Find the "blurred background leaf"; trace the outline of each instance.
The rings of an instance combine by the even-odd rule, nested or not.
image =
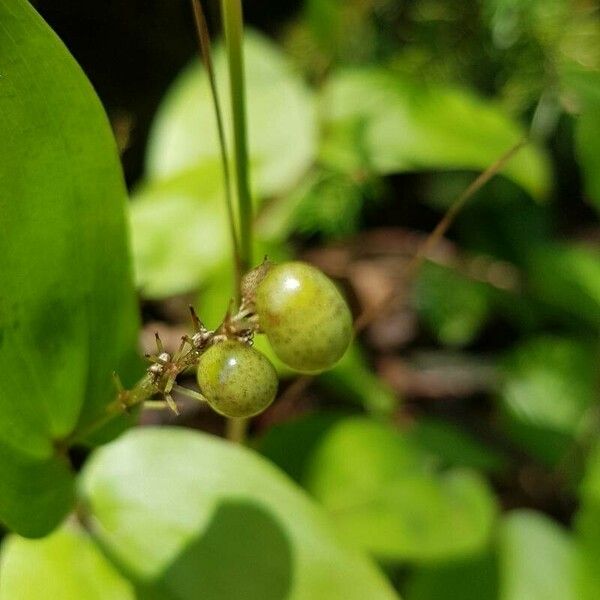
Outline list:
[[[378,598],[393,599],[395,595],[384,579],[367,560],[341,542],[321,511],[272,466],[245,449],[202,434],[176,429],[161,428],[134,431],[96,453],[86,467],[81,488],[95,537],[114,560],[134,578],[138,587],[156,598],[197,598],[199,593],[208,598],[244,597],[250,599]]]
[[[325,506],[344,535],[379,558],[394,561],[428,561],[467,555],[483,548],[487,544],[496,513],[495,501],[484,481],[474,472],[457,469],[439,473],[432,469],[426,455],[407,438],[401,436],[387,425],[360,418],[341,421],[328,431],[312,455],[305,479],[307,489]]]
[[[3,542],[0,557],[0,567],[2,571],[2,583],[0,587],[0,600],[37,600],[43,598],[54,598],[62,600],[75,600],[83,598],[91,600],[132,600],[136,598],[133,588],[107,560],[89,537],[87,533],[74,523],[68,522],[49,536],[41,540],[27,540],[13,534]]]

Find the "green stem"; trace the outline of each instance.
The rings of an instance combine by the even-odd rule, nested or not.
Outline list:
[[[192,0],[192,5],[199,44],[200,55],[205,67],[208,77],[216,120],[221,154],[226,207],[229,224],[233,258],[235,263],[234,276],[237,299],[239,304],[240,296],[241,281],[243,274],[243,268],[241,263],[236,223],[233,206],[228,152],[220,101],[212,57],[210,37],[205,15],[200,0]]]
[[[234,155],[240,227],[240,259],[243,271],[247,271],[252,265],[252,205],[249,184],[245,86],[244,73],[243,42],[243,16],[241,0],[221,0],[222,14],[228,58],[231,108],[233,125]]]
[[[252,267],[252,234],[253,214],[249,183],[245,85],[245,80],[243,48],[243,13],[241,0],[221,0],[222,15],[228,59],[231,107],[234,147],[234,160],[236,176],[239,222],[240,248],[240,262],[244,273]],[[248,422],[244,419],[227,421],[227,437],[232,441],[243,443],[245,439]]]

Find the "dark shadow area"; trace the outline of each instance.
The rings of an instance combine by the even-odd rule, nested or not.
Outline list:
[[[168,569],[152,589],[138,589],[137,595],[140,600],[259,600],[285,600],[289,595],[293,578],[293,558],[290,543],[282,526],[272,515],[260,506],[243,500],[223,502],[216,510],[209,526],[198,539],[192,542]]]

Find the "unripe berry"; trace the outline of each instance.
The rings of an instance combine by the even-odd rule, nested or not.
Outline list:
[[[214,345],[201,355],[198,364],[197,378],[200,389],[211,407],[217,412],[228,417],[251,417],[265,410],[275,399],[278,383],[277,374],[272,364],[262,353],[239,341],[224,341]]]
[[[343,355],[350,343],[352,336],[352,317],[346,302],[333,282],[314,266],[300,262],[290,262],[272,266],[257,286],[254,299],[261,329],[266,335],[276,355],[287,365],[301,372],[316,373],[332,367]]]

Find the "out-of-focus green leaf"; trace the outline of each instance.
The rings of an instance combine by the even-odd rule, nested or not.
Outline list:
[[[587,248],[555,244],[538,248],[532,255],[528,266],[529,286],[539,301],[569,317],[572,321],[600,328],[600,253]]]
[[[294,73],[286,58],[276,46],[257,32],[247,31],[244,44],[248,107],[249,148],[252,176],[258,196],[263,197],[284,192],[296,183],[314,159],[316,143],[316,128],[312,96],[298,75]],[[181,73],[168,93],[154,123],[150,136],[147,160],[147,178],[152,179],[169,177],[220,156],[217,132],[208,81],[198,61],[193,63]],[[219,88],[228,92],[221,94],[223,112],[226,124],[229,116],[228,87],[225,55],[219,47],[215,53],[215,69]]]
[[[497,451],[485,446],[465,432],[447,422],[429,419],[420,419],[407,430],[405,435],[409,438],[425,452],[433,454],[442,466],[457,466],[466,467],[492,473],[502,471],[507,463],[506,458]]]
[[[0,181],[3,198],[0,217],[3,292],[0,296],[0,465],[0,519],[23,534],[42,535],[54,527],[70,507],[70,476],[63,458],[55,455],[54,444],[99,415],[113,395],[111,371],[125,372],[135,354],[137,319],[125,233],[124,212],[126,194],[115,144],[106,116],[89,82],[58,38],[25,0],[0,0],[0,70],[1,76],[0,119]]]
[[[405,594],[406,600],[498,600],[498,578],[496,558],[493,554],[489,553],[480,556],[436,565],[419,567],[409,578]]]
[[[0,582],[0,600],[132,600],[136,598],[133,588],[115,569],[100,552],[85,532],[80,529],[73,523],[66,523],[62,528],[42,540],[29,540],[13,535],[6,539],[2,546],[0,557],[0,568],[2,575]]]
[[[171,178],[143,185],[136,191],[131,207],[131,226],[136,282],[144,296],[150,298],[161,297],[190,291],[198,287],[205,277],[231,253],[227,215],[223,197],[218,163],[211,161]]]
[[[361,418],[352,418],[339,423],[329,430],[312,457],[306,476],[306,487],[329,511],[340,530],[347,538],[382,559],[394,561],[426,561],[458,558],[480,550],[487,544],[496,511],[494,498],[483,480],[472,471],[455,469],[440,474],[432,471],[425,456],[409,440],[385,424]]]
[[[527,510],[510,512],[500,523],[499,534],[494,550],[466,560],[419,568],[409,580],[406,592],[407,600],[436,600],[441,599],[484,600],[573,600],[581,598],[576,593],[574,573],[574,543],[566,531],[543,514]]]
[[[587,460],[585,476],[580,489],[580,507],[576,517],[576,543],[577,547],[576,562],[576,575],[578,596],[578,600],[594,600],[600,596],[600,573],[598,566],[600,559],[600,444],[596,443]]]
[[[551,463],[558,461],[574,437],[584,431],[588,423],[589,410],[595,401],[597,364],[597,353],[587,345],[571,339],[548,336],[530,339],[513,351],[507,358],[504,365],[504,376],[500,392],[501,402],[510,420],[509,431],[518,441],[541,458]]]
[[[392,389],[388,386],[368,367],[366,359],[358,344],[355,340],[338,364],[332,369],[323,373],[319,376],[318,381],[328,388],[335,396],[360,405],[371,414],[378,415],[391,415],[397,407],[399,402],[397,396]]]
[[[499,542],[500,568],[500,600],[575,600],[581,598],[576,593],[574,575],[574,545],[572,540],[564,529],[540,513],[525,510],[511,512],[504,519],[500,527]]]
[[[490,313],[490,289],[488,285],[468,278],[449,268],[427,262],[420,271],[415,290],[415,305],[425,323],[435,334],[442,344],[450,346],[465,346],[473,341],[485,323]]]
[[[409,581],[406,592],[407,600],[436,600],[440,599],[465,600],[572,600],[581,598],[576,593],[574,573],[574,544],[567,531],[544,515],[530,510],[517,510],[504,517],[499,526],[499,534],[492,552],[488,552],[459,562],[450,562],[418,569]]]
[[[179,429],[146,429],[129,432],[116,442],[97,451],[85,468],[81,489],[94,535],[113,559],[137,578],[138,585],[154,598],[205,599],[310,600],[321,598],[335,600],[394,599],[395,595],[382,576],[366,558],[345,547],[337,537],[326,517],[274,467],[247,449],[205,435]]]
[[[218,162],[209,161],[199,167],[170,178],[144,184],[136,191],[131,206],[131,223],[134,259],[137,284],[145,298],[159,298],[192,291],[201,287],[200,316],[209,327],[219,325],[233,296],[233,259],[227,214],[222,193]],[[284,246],[266,243],[258,237],[255,241],[254,255],[259,263],[266,254],[274,260],[281,260],[287,257]]]
[[[72,505],[74,497],[74,476],[66,459],[52,456],[45,460],[34,459],[3,444],[0,444],[0,515],[8,526],[22,535],[32,537],[43,535],[62,520]]]
[[[457,170],[484,170],[524,136],[522,129],[491,103],[483,101],[468,92],[446,87],[424,87],[401,74],[379,69],[355,69],[339,72],[331,77],[323,92],[322,109],[326,134],[321,153],[325,161],[343,170],[361,171],[367,168],[383,174],[426,169]],[[544,197],[551,185],[548,160],[542,150],[533,145],[527,145],[513,159],[502,172],[537,198]]]
[[[594,402],[596,388],[597,358],[589,347],[574,340],[548,336],[528,340],[510,355],[505,364],[505,375],[502,387],[502,400],[508,410],[517,418],[528,422],[536,426],[571,434],[577,432],[585,412]]]

